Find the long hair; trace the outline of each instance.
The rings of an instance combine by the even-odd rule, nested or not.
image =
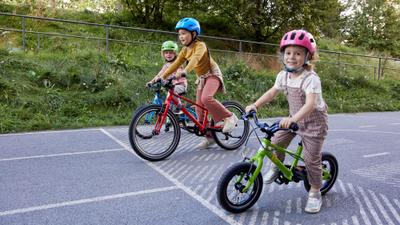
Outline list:
[[[315,70],[315,66],[316,64],[319,60],[319,55],[317,51],[315,53],[310,56],[309,57],[307,64],[305,65],[305,69],[309,71],[311,70]]]

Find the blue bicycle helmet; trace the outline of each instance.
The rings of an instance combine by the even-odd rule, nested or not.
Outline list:
[[[198,36],[199,34],[200,36],[200,25],[198,21],[196,19],[192,18],[184,18],[180,20],[179,20],[177,24],[176,25],[175,30],[184,29],[190,32],[196,32]]]

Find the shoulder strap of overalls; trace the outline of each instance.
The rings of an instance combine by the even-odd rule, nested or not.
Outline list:
[[[288,77],[288,73],[286,70],[285,78],[284,79],[285,93],[286,95],[288,92],[288,88],[287,81]]]
[[[314,72],[311,71],[307,73],[306,74],[303,79],[300,85],[300,88],[302,91],[303,85],[305,81],[309,76],[313,75],[313,74],[317,76],[318,75]]]

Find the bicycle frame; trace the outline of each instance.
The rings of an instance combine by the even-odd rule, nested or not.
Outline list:
[[[263,138],[262,145],[256,155],[251,158],[250,161],[252,163],[256,162],[257,166],[255,171],[252,175],[247,183],[245,189],[244,187],[243,192],[247,192],[254,182],[258,175],[261,171],[263,164],[264,157],[268,157],[271,161],[273,163],[277,166],[284,176],[286,178],[290,181],[294,180],[293,179],[293,169],[297,167],[299,160],[304,162],[303,156],[301,156],[303,148],[301,141],[299,144],[295,153],[289,150],[279,146],[271,143],[271,141],[267,138]],[[289,168],[281,161],[279,160],[273,152],[274,150],[280,152],[287,154],[294,158]],[[326,180],[330,179],[330,172],[323,168],[322,171],[323,171],[322,180]],[[240,182],[243,177],[241,177],[237,180]]]
[[[257,166],[255,171],[249,180],[249,181],[243,191],[246,192],[251,186],[258,175],[261,171],[263,164],[264,157],[268,157],[279,169],[288,180],[292,180],[293,176],[292,169],[298,166],[297,165],[299,160],[304,161],[301,155],[303,148],[301,144],[297,147],[296,154],[284,148],[274,144],[272,144],[270,140],[265,137],[262,141],[262,145],[256,155],[251,158],[250,161],[251,163],[256,162]],[[294,159],[290,167],[290,169],[285,166],[282,161],[279,160],[273,152],[274,149],[279,152],[286,153],[293,157]]]
[[[173,104],[178,105],[178,101],[175,99],[178,98],[183,101],[189,103],[203,110],[203,121],[200,121],[197,119],[184,107],[181,109],[184,115],[186,115],[189,119],[191,121],[198,127],[201,133],[205,133],[207,128],[208,129],[219,129],[222,127],[218,126],[209,126],[207,125],[209,112],[206,108],[197,104],[193,101],[185,97],[181,96],[177,94],[171,89],[169,89],[167,95],[167,96],[163,104],[161,114],[162,115],[157,118],[156,126],[154,132],[158,135],[161,129],[161,128],[165,121],[167,117],[168,110],[170,109],[172,103]]]

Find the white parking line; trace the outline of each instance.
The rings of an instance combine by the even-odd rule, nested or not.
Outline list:
[[[383,131],[369,130],[365,130],[349,129],[335,129],[327,131],[330,132],[353,132],[370,133],[387,134],[391,134],[400,135],[400,132],[391,132]]]
[[[144,162],[174,184],[200,203],[212,212],[214,213],[229,224],[234,225],[241,225],[241,223],[236,221],[235,220],[220,209],[214,205],[208,202],[195,192],[188,187],[183,184],[173,177],[166,173],[154,164],[142,159],[138,157],[138,158]],[[121,141],[105,130],[101,129],[102,132],[108,136],[117,143],[136,156],[136,155],[131,148]]]
[[[359,128],[367,128],[376,127],[376,125],[362,125],[364,126],[359,126]]]
[[[387,155],[391,153],[388,152],[381,152],[383,153],[379,153],[373,154],[363,155],[364,158],[368,158],[373,157]]]
[[[35,211],[43,210],[68,206],[84,204],[89,203],[115,199],[120,198],[128,197],[145,194],[160,192],[169,191],[178,189],[178,187],[176,186],[172,186],[168,187],[158,188],[153,189],[134,192],[122,193],[120,194],[101,196],[93,198],[83,199],[72,201],[63,202],[57,203],[38,206],[33,207],[23,208],[12,210],[0,212],[0,216],[4,216],[17,214]]]
[[[97,128],[86,128],[88,129],[83,129],[65,130],[61,130],[47,131],[29,132],[20,133],[16,133],[0,134],[0,137],[7,136],[16,136],[29,135],[44,134],[61,133],[70,133],[83,132],[94,131],[98,131],[101,129]]]
[[[24,157],[6,158],[0,159],[0,162],[5,161],[23,160],[28,159],[46,158],[51,157],[68,156],[73,155],[90,154],[99,153],[110,152],[121,151],[125,151],[125,149],[123,148],[119,148],[115,149],[109,149],[93,151],[76,152],[66,153],[54,154],[44,155],[28,156]]]

